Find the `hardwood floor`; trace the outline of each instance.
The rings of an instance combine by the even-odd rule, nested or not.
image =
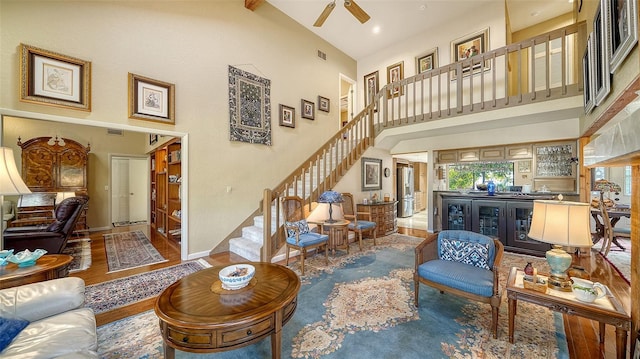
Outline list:
[[[90,235],[92,247],[92,266],[87,270],[71,274],[84,280],[87,285],[94,284],[170,266],[181,263],[179,246],[162,238],[155,238],[149,235],[149,229],[147,225],[135,225],[115,228],[109,231],[95,232]],[[103,234],[110,233],[131,231],[132,230],[142,230],[149,237],[156,248],[168,261],[163,263],[151,265],[114,273],[106,274],[108,270],[104,245]],[[599,346],[598,323],[593,321],[574,316],[564,315],[565,330],[570,354],[570,358],[580,359],[585,358],[614,358],[616,353],[615,342],[615,331],[613,327],[607,326],[604,347]],[[629,313],[630,309],[630,287],[602,257],[594,253],[590,256],[578,258],[579,264],[592,274],[593,279],[607,284]],[[112,311],[96,315],[97,325],[101,325],[152,309],[156,298],[152,298]],[[243,261],[242,257],[229,253],[222,253],[204,258],[213,265],[223,265]],[[420,237],[426,237],[427,231],[400,227],[399,233]]]

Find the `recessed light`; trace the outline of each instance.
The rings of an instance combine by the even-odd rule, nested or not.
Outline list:
[[[381,29],[380,26],[374,26],[372,30],[372,31],[374,34],[378,34],[379,33]]]
[[[541,12],[539,11],[535,11],[530,14],[532,17],[536,17],[536,16],[540,15]]]

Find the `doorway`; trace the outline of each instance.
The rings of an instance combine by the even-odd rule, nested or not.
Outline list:
[[[148,218],[148,191],[149,182],[148,159],[145,157],[133,156],[111,156],[111,221],[115,226],[142,223],[146,223]]]
[[[344,75],[340,74],[340,90],[339,88],[340,96],[339,106],[340,112],[340,128],[346,125],[349,121],[353,119],[354,113],[355,96],[356,90],[355,81],[351,79]]]

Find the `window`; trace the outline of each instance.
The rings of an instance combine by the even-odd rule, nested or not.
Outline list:
[[[491,180],[496,184],[498,192],[506,190],[509,186],[513,186],[514,170],[514,166],[513,162],[492,162],[490,163],[482,163],[454,164],[448,165],[448,186],[449,190],[471,189],[475,189],[476,184],[480,184],[485,183]]]
[[[631,183],[632,178],[631,171],[631,166],[625,166],[624,169],[624,177],[623,194],[626,196],[631,196]]]

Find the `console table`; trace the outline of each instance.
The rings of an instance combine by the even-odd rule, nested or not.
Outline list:
[[[361,204],[363,203],[357,204],[357,211],[362,212],[369,213],[372,221],[376,223],[378,235],[388,235],[397,232],[397,201],[392,201],[390,202],[384,202]]]
[[[256,269],[254,277],[247,286],[238,290],[223,290],[217,273],[226,266],[219,266],[202,270],[182,278],[164,290],[157,299],[155,306],[155,312],[159,319],[164,344],[165,358],[171,359],[175,358],[175,349],[197,353],[221,352],[247,346],[270,336],[271,342],[272,358],[276,359],[281,357],[281,329],[292,317],[297,306],[297,296],[300,286],[300,281],[297,275],[287,267],[270,263],[251,263]]]
[[[599,322],[599,339],[602,346],[604,342],[605,334],[605,324],[610,324],[616,328],[616,346],[617,358],[622,359],[626,357],[627,332],[631,329],[631,316],[626,313],[621,304],[610,292],[606,296],[591,303],[586,303],[578,301],[571,292],[562,292],[548,288],[546,293],[524,288],[523,283],[523,271],[513,266],[507,280],[507,286],[509,325],[509,342],[514,343],[514,332],[517,301],[521,300],[546,307],[551,310],[566,314],[575,315],[594,320]]]

